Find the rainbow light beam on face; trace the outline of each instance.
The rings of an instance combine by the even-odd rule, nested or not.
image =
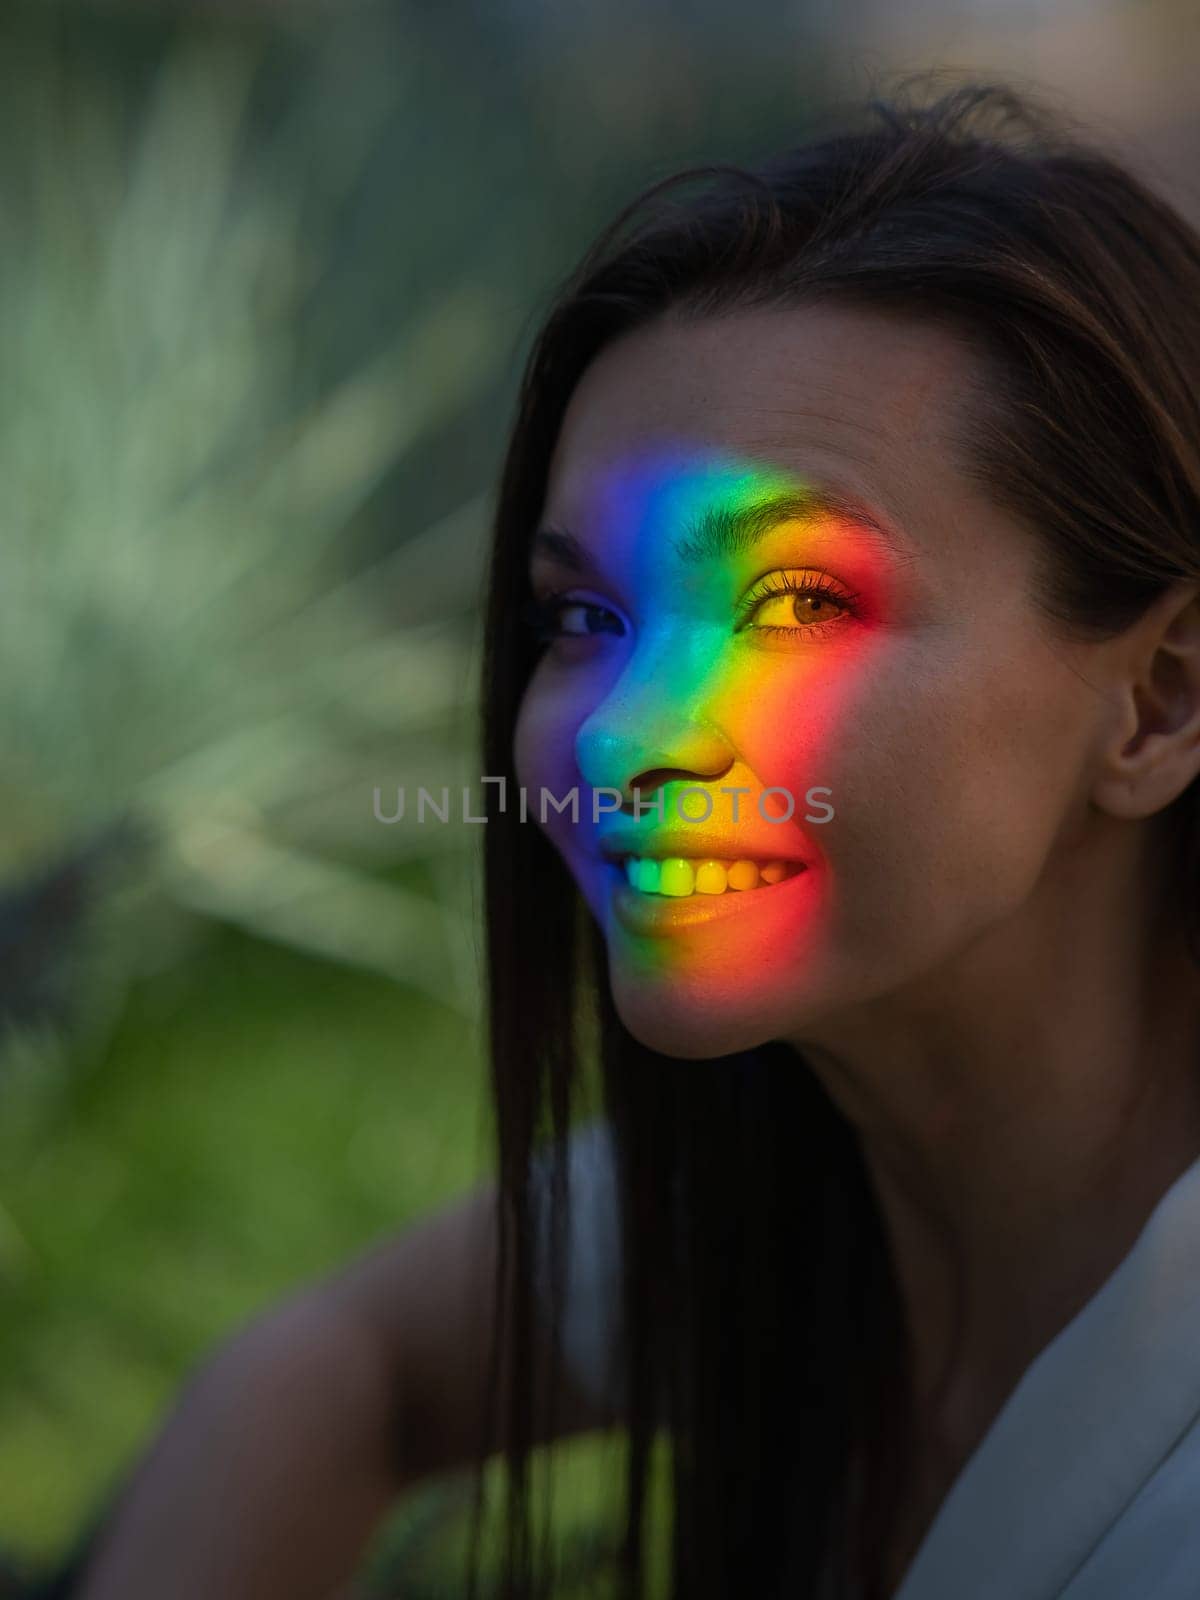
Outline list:
[[[832,901],[831,836],[821,830],[835,813],[837,745],[865,669],[884,633],[892,572],[904,543],[878,511],[845,490],[758,462],[683,446],[625,457],[579,484],[567,480],[552,498],[563,514],[550,515],[534,542],[534,592],[557,597],[559,628],[526,691],[540,734],[538,769],[561,782],[584,780],[579,821],[551,817],[547,828],[607,934],[648,969],[722,965],[731,976],[751,963],[797,957]],[[630,796],[630,804],[592,820],[591,793],[606,787]],[[641,790],[642,814],[633,814],[633,788]]]

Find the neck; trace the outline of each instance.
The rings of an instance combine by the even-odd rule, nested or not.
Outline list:
[[[1127,1253],[1159,1198],[1200,1152],[1200,984],[1176,923],[1154,910],[1159,879],[1142,856],[1132,855],[1121,872],[1085,874],[1020,923],[978,943],[935,981],[830,1023],[798,1044],[858,1133],[885,1224],[909,1331],[918,1456],[913,1475],[915,1502],[934,1509],[1032,1359],[1095,1293]]]

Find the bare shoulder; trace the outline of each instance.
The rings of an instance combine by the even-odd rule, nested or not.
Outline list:
[[[493,1326],[498,1255],[497,1187],[489,1180],[413,1222],[399,1234],[381,1241],[328,1281],[327,1291],[348,1327],[370,1326],[388,1350],[396,1379],[398,1444],[405,1476],[415,1479],[464,1466],[473,1461],[483,1420]],[[591,1383],[580,1381],[577,1366],[567,1359],[555,1401],[555,1438],[609,1426],[620,1420],[618,1407]],[[580,1213],[577,1224],[590,1247],[596,1184],[606,1184],[602,1142],[590,1130],[571,1146],[571,1192]],[[549,1373],[548,1330],[544,1316],[534,1315],[534,1366],[537,1374]],[[579,1304],[579,1265],[571,1267],[575,1289],[567,1308],[569,1354],[572,1329],[588,1323],[593,1308]],[[500,1392],[508,1390],[512,1351],[507,1309],[501,1339]],[[548,1442],[548,1427],[537,1442]],[[595,1292],[590,1274],[585,1285]]]

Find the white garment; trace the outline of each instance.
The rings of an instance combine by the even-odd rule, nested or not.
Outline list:
[[[1198,1160],[1166,1191],[1128,1255],[1090,1301],[1032,1362],[945,1499],[895,1600],[1196,1600],[1200,1595],[1200,1164]]]
[[[1129,1253],[1090,1301],[1032,1362],[947,1495],[894,1600],[1200,1600],[1200,1159],[1164,1194]],[[578,1383],[612,1403],[619,1395],[613,1358],[618,1304],[619,1243],[610,1129],[600,1120],[572,1132],[569,1176],[573,1205],[564,1332],[566,1361]]]

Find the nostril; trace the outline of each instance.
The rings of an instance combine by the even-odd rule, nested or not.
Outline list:
[[[636,817],[648,808],[657,809],[661,805],[665,813],[670,807],[670,798],[661,792],[674,785],[677,793],[707,788],[718,780],[714,777],[673,769],[651,769],[641,775],[628,786],[633,796],[621,803],[620,812],[628,817]],[[685,817],[679,813],[684,820],[694,820],[691,816]],[[692,804],[696,803],[693,795]]]

